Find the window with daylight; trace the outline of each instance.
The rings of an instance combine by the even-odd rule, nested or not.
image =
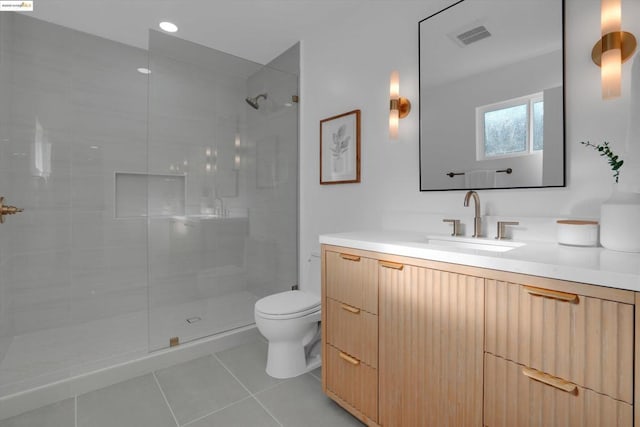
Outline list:
[[[544,104],[542,92],[530,95],[512,99],[476,108],[476,146],[477,160],[481,160],[528,155],[536,151],[543,151],[544,121]]]

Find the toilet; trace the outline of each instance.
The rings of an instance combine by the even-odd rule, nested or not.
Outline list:
[[[291,378],[313,370],[321,365],[320,338],[321,302],[320,297],[311,293],[298,290],[276,293],[256,301],[254,313],[256,325],[261,334],[268,340],[268,353],[266,371],[270,376],[277,378]]]

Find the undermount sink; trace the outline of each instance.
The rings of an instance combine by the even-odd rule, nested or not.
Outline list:
[[[453,247],[463,249],[468,249],[495,252],[506,252],[524,246],[525,243],[510,241],[481,238],[470,238],[454,236],[427,236],[427,243],[431,245],[438,246]]]

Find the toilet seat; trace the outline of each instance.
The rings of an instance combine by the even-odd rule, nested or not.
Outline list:
[[[271,319],[287,319],[303,317],[316,312],[320,310],[320,298],[313,294],[297,290],[295,291],[288,291],[271,295],[261,299],[255,305],[255,310],[257,314],[264,318]]]

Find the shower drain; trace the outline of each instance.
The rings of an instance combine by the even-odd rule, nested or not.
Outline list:
[[[200,318],[202,317],[195,316],[193,317],[187,318],[186,321],[187,323],[192,324],[197,322],[203,319]]]

